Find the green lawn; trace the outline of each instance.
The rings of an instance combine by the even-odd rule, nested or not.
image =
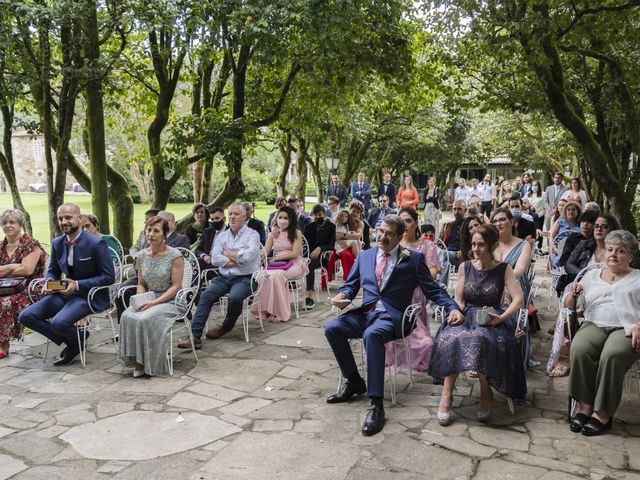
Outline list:
[[[26,193],[21,193],[21,197],[26,209],[30,213],[35,238],[46,243],[50,243],[49,232],[49,224],[47,208],[47,199],[46,194]],[[66,194],[65,201],[77,204],[84,213],[91,213],[91,196],[87,194]],[[150,206],[146,204],[136,204],[134,218],[134,239],[142,228],[144,219],[144,213]],[[190,213],[192,204],[179,204],[173,203],[168,205],[167,209],[175,214],[178,219]],[[267,221],[270,213],[273,209],[273,205],[267,205],[263,202],[256,203],[255,216],[265,222]],[[0,212],[8,208],[12,208],[12,203],[10,194],[6,193],[0,193]]]

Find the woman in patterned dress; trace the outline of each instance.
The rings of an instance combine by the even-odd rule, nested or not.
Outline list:
[[[148,247],[142,251],[138,257],[138,295],[149,291],[151,298],[139,304],[137,309],[131,304],[122,314],[119,334],[118,355],[126,367],[134,367],[133,377],[161,375],[167,372],[166,353],[170,339],[169,333],[178,312],[178,307],[171,302],[180,289],[184,270],[184,261],[179,251],[166,245],[165,240],[169,230],[169,224],[163,219],[156,216],[147,221],[145,231]]]
[[[25,219],[24,213],[16,209],[10,209],[0,213],[0,222],[6,238],[0,243],[0,278],[21,277],[38,278],[43,276],[46,259],[47,255],[37,241],[23,232],[23,226]],[[10,295],[0,296],[0,359],[7,357],[9,353],[9,340],[19,338],[22,334],[22,326],[18,321],[18,315],[30,302],[26,287],[23,291]]]
[[[433,339],[430,332],[428,320],[430,316],[427,308],[428,302],[421,289],[417,287],[414,292],[411,304],[418,303],[422,304],[422,309],[416,320],[416,327],[408,338],[411,355],[411,370],[427,372],[433,346]],[[405,231],[401,242],[401,246],[422,254],[426,264],[433,278],[436,278],[441,266],[436,245],[433,241],[420,239],[418,214],[415,209],[407,207],[400,210],[399,215],[405,223]],[[399,355],[395,362],[397,370],[407,370],[406,355]],[[387,345],[387,364],[393,364],[391,344]]]

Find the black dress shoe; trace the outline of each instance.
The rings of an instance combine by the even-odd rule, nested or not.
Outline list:
[[[385,421],[385,414],[383,406],[373,405],[369,408],[362,427],[362,434],[365,436],[371,436],[376,434],[380,432],[383,428]]]
[[[590,417],[582,413],[578,413],[572,417],[570,423],[570,430],[575,433],[581,432],[584,425],[589,421]]]
[[[62,351],[61,357],[57,360],[53,362],[53,366],[63,366],[71,364],[80,352],[80,349],[78,345],[69,346]]]
[[[607,423],[604,424],[592,416],[589,421],[583,426],[581,431],[582,435],[589,436],[596,436],[601,434],[605,431],[612,429],[612,423],[613,417],[610,417]]]
[[[353,396],[363,394],[367,391],[365,382],[362,378],[359,382],[347,382],[343,384],[338,392],[328,396],[326,401],[329,403],[341,403],[349,401]]]

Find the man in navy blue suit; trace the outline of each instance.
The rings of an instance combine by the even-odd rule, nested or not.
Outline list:
[[[94,287],[109,285],[115,281],[114,267],[105,240],[81,230],[81,213],[79,207],[73,204],[63,204],[58,208],[57,217],[63,234],[53,240],[49,268],[45,277],[44,298],[23,310],[18,319],[25,326],[43,335],[58,345],[65,343],[66,347],[54,365],[58,366],[70,364],[80,352],[81,346],[78,342],[75,323],[91,313],[87,300],[88,293]],[[92,300],[95,310],[106,310],[109,306],[108,290],[104,289],[96,294]],[[46,288],[48,280],[62,280],[66,280],[67,286],[65,290],[55,292]]]
[[[398,215],[387,215],[377,230],[377,247],[359,253],[346,283],[332,300],[332,304],[344,308],[355,297],[362,286],[364,292],[362,306],[351,310],[329,322],[325,327],[325,334],[337,360],[343,376],[347,379],[339,391],[326,399],[328,403],[348,402],[352,397],[366,392],[372,401],[362,428],[363,435],[374,435],[383,429],[385,416],[383,407],[385,360],[385,343],[402,337],[402,318],[405,310],[411,303],[414,290],[418,285],[427,298],[439,305],[445,306],[451,320],[460,321],[464,319],[459,307],[432,278],[421,255],[398,245],[404,232],[404,222]],[[350,338],[363,338],[367,361],[367,384],[360,376],[349,343]]]
[[[351,187],[350,192],[352,199],[356,199],[363,203],[365,209],[364,214],[364,218],[366,218],[368,214],[368,211],[371,207],[371,196],[372,192],[371,187],[369,183],[365,182],[365,176],[363,172],[358,173],[358,181],[352,183]]]

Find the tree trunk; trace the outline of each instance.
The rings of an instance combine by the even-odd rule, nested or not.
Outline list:
[[[87,127],[89,150],[89,165],[91,178],[92,204],[93,214],[97,216],[102,233],[108,234],[110,232],[107,171],[102,81],[102,75],[99,66],[100,57],[99,36],[97,17],[97,5],[95,0],[85,0],[85,7],[86,18],[83,26],[84,36],[84,49],[90,77],[87,82],[85,88],[87,105],[86,106]]]
[[[314,159],[309,154],[307,157],[308,165],[311,171],[316,186],[317,198],[318,203],[324,203],[324,187],[321,174],[320,160],[320,156],[316,148],[316,154]]]
[[[12,199],[13,207],[20,210],[24,213],[25,217],[24,229],[30,235],[32,235],[32,227],[29,213],[25,208],[22,202],[17,184],[13,159],[13,154],[11,141],[13,128],[13,111],[5,102],[1,107],[3,122],[3,147],[4,153],[0,151],[0,168],[2,172],[7,180]]]
[[[291,165],[293,148],[291,140],[291,132],[286,131],[278,144],[279,150],[283,160],[282,167],[276,181],[276,192],[278,197],[287,197],[287,187],[286,189],[287,176]]]
[[[372,139],[368,136],[362,141],[360,141],[353,139],[347,153],[346,163],[344,172],[343,181],[344,185],[349,185],[358,172],[360,168],[368,150],[372,143]]]
[[[303,201],[304,201],[306,194],[306,185],[308,169],[307,168],[307,164],[309,155],[308,150],[308,145],[305,139],[300,136],[296,135],[298,142],[298,146],[295,166],[297,179],[293,191],[294,196]]]
[[[225,161],[227,168],[227,179],[223,189],[213,201],[211,206],[215,206],[228,207],[240,195],[244,192],[245,186],[242,179],[241,170],[243,161],[242,154],[242,147],[240,141],[234,141],[232,146],[225,155]],[[240,138],[243,135],[239,134]]]
[[[211,155],[206,158],[202,162],[204,166],[202,177],[202,186],[199,199],[200,202],[207,204],[211,201],[212,192],[211,191],[211,182],[214,166],[214,162],[215,156]]]

